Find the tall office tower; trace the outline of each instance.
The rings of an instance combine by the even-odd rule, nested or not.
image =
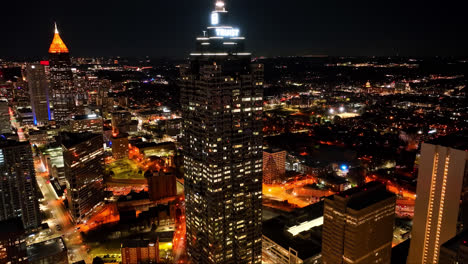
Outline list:
[[[51,120],[50,110],[49,93],[49,84],[47,80],[45,65],[37,64],[29,64],[26,68],[26,72],[29,90],[30,100],[33,113],[34,123],[36,125],[42,125],[47,124],[49,120]]]
[[[227,24],[228,14],[222,1],[216,1],[216,8],[211,14],[211,24],[201,37],[197,37],[197,51],[191,54],[191,65],[181,68],[181,101],[184,124],[183,149],[184,153],[187,244],[188,255],[194,263],[261,263],[262,174],[262,119],[263,65],[251,63],[250,53],[244,53],[244,37],[239,36],[240,30]]]
[[[27,253],[26,249],[25,232],[21,218],[13,218],[8,220],[0,221],[0,264],[11,264],[28,263]]]
[[[51,98],[53,103],[54,113],[54,120],[60,123],[66,122],[72,115],[75,109],[75,91],[74,87],[73,74],[71,70],[71,62],[68,48],[62,40],[60,36],[56,24],[54,37],[49,49],[50,77]]]
[[[19,142],[10,140],[0,139],[0,172],[2,176],[0,179],[0,221],[17,217],[21,217],[25,228],[27,229],[39,227],[41,219],[38,201],[38,193],[32,152],[31,147],[29,142]]]
[[[70,206],[71,214],[76,222],[81,222],[90,214],[92,209],[102,201],[104,197],[103,182],[103,138],[101,134],[94,134],[86,132],[87,133],[61,133],[62,145],[64,160],[65,175],[67,182],[67,198]]]
[[[0,134],[8,134],[12,132],[11,130],[11,126],[9,108],[9,104],[7,99],[5,98],[0,98]]]
[[[286,172],[286,151],[277,149],[267,149],[263,151],[263,182],[266,184],[271,184],[275,182],[281,181],[284,177]]]
[[[456,235],[458,231],[467,228],[468,200],[468,135],[450,135],[422,144],[419,165],[418,181],[416,195],[417,195],[410,247],[407,263],[411,264],[416,263],[421,264],[438,263],[440,246],[448,240]]]
[[[391,253],[395,212],[396,196],[386,190],[386,186],[380,183],[375,182],[371,182],[359,187],[353,188],[325,199],[323,232],[322,235],[322,260],[324,264],[375,263],[391,263]]]

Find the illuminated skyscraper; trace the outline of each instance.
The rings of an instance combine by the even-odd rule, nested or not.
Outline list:
[[[262,178],[262,120],[263,66],[259,64],[251,64],[251,54],[244,52],[244,37],[240,37],[240,30],[227,24],[228,14],[222,1],[217,1],[215,10],[211,14],[211,24],[201,37],[197,37],[197,51],[191,54],[191,63],[181,69],[181,100],[184,123],[184,137],[183,141],[185,176],[186,221],[187,233],[187,252],[193,263],[261,263]]]
[[[31,147],[29,142],[19,142],[10,140],[0,139],[0,172],[2,176],[0,178],[0,221],[18,217],[22,218],[25,229],[35,228],[39,226],[41,222],[38,200],[38,193],[35,172]]]
[[[417,188],[417,195],[410,247],[407,264],[421,264],[438,263],[441,245],[456,235],[458,231],[468,227],[468,151],[468,136],[446,136],[429,143],[422,143]]]
[[[63,154],[64,158],[65,175],[67,183],[67,196],[70,207],[71,213],[75,220],[79,222],[85,219],[90,213],[92,209],[102,201],[104,197],[103,188],[103,138],[101,134],[94,134],[86,132],[82,133],[61,133]]]
[[[62,40],[60,36],[56,24],[54,37],[49,49],[50,69],[50,79],[51,97],[54,109],[54,120],[60,123],[66,122],[71,116],[75,109],[75,101],[74,94],[75,94],[73,78],[73,74],[71,70],[71,62],[68,48]]]
[[[386,190],[386,186],[380,183],[375,182],[371,182],[359,187],[353,188],[325,199],[324,214],[324,221],[322,235],[322,260],[323,264],[366,264],[370,263],[391,264],[391,253],[395,212],[396,196]]]
[[[39,64],[31,64],[26,66],[26,72],[28,83],[30,99],[34,120],[34,125],[42,124],[46,124],[51,118],[50,112],[49,95],[49,84],[47,80],[46,71],[45,65]]]

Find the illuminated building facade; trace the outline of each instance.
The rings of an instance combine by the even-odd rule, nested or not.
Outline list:
[[[323,231],[322,236],[322,258],[323,264],[378,263],[387,264],[391,264],[391,254],[395,213],[396,196],[386,190],[386,186],[380,183],[375,182],[371,182],[359,187],[353,188],[325,199]]]
[[[101,134],[83,133],[61,133],[63,154],[64,158],[65,177],[67,182],[67,198],[70,206],[71,214],[77,222],[84,220],[94,207],[100,203],[104,199],[103,180],[103,138]]]
[[[22,218],[25,229],[30,229],[38,227],[41,222],[41,218],[38,201],[36,178],[31,147],[29,142],[19,142],[11,140],[0,140],[0,172],[2,176],[0,179],[0,221],[18,217]]]
[[[7,220],[0,221],[0,264],[11,264],[28,263],[26,249],[25,232],[21,218],[15,218]]]
[[[217,1],[215,10],[211,14],[211,24],[201,37],[197,37],[197,51],[191,54],[191,64],[181,68],[181,99],[184,136],[182,141],[184,154],[186,212],[186,228],[187,250],[190,259],[195,263],[261,263],[262,239],[261,227],[262,209],[262,123],[263,65],[251,63],[251,54],[244,52],[244,38],[240,36],[240,30],[226,24],[228,14],[222,1]]]
[[[270,184],[281,181],[284,177],[286,172],[286,151],[282,151],[277,149],[271,150],[273,149],[268,149],[263,151],[263,182],[266,184]]]
[[[34,122],[35,125],[42,125],[47,124],[51,117],[50,113],[49,90],[49,84],[47,80],[46,71],[46,66],[41,64],[31,64],[26,66],[26,73],[28,84],[31,107],[33,112]]]
[[[419,163],[418,182],[416,194],[417,195],[410,247],[407,263],[411,264],[416,263],[426,264],[433,263],[438,263],[440,249],[441,245],[456,235],[458,231],[467,227],[468,185],[468,155],[466,142],[468,142],[466,137],[457,138],[452,136],[446,136],[429,143],[423,143],[421,149],[421,155]],[[456,143],[461,142],[462,146]]]
[[[74,86],[73,75],[71,68],[71,62],[68,48],[62,40],[58,31],[57,26],[55,26],[55,32],[54,37],[49,49],[50,77],[50,85],[51,99],[53,103],[54,113],[54,120],[59,123],[64,123],[70,118],[75,109],[75,100],[74,96],[75,92]]]
[[[152,242],[148,240],[127,240],[122,243],[121,248],[122,264],[129,264],[150,263],[159,263],[159,241]]]

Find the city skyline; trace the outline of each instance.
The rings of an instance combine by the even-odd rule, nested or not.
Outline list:
[[[324,3],[302,0],[287,2],[276,0],[194,0],[137,2],[79,1],[53,1],[5,4],[8,26],[0,29],[0,237],[0,264],[40,263],[77,264],[123,263],[226,264],[394,264],[459,264],[468,262],[468,57],[406,56],[438,52],[449,54],[465,53],[467,24],[461,4],[447,1],[440,4],[333,0]],[[388,52],[398,56],[327,56],[340,53],[368,55]]]
[[[440,2],[437,6],[413,1],[404,4],[397,1],[384,3],[361,0],[352,2],[339,0],[318,3],[302,0],[288,6],[281,1],[260,0],[251,3],[247,1],[228,1],[227,5],[234,14],[233,21],[246,31],[242,33],[249,39],[249,50],[259,56],[295,56],[308,55],[353,56],[383,56],[400,55],[405,56],[468,55],[465,48],[468,44],[468,38],[465,33],[468,28],[468,22],[463,17],[463,2]],[[201,14],[207,13],[213,1],[152,1],[139,6],[123,2],[112,4],[106,1],[93,2],[87,0],[77,5],[55,1],[50,1],[46,4],[35,2],[19,7],[17,3],[9,2],[3,4],[6,10],[23,10],[19,13],[7,12],[7,19],[23,23],[12,23],[0,30],[0,33],[15,41],[3,41],[0,45],[0,56],[37,57],[45,57],[46,43],[50,42],[49,32],[53,30],[52,24],[56,21],[59,25],[64,38],[74,56],[148,56],[152,57],[171,56],[182,58],[191,47],[190,40],[201,26],[207,22]]]

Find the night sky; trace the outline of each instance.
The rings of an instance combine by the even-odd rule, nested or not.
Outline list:
[[[468,55],[468,16],[467,1],[461,0],[422,1],[416,0],[399,1],[379,0],[225,0],[233,22],[238,25],[246,38],[248,50],[259,56],[294,55],[349,55],[353,56],[384,55],[421,56],[446,55]],[[92,0],[64,0],[60,1],[38,0],[12,1],[2,0],[0,4],[0,57],[32,57],[47,56],[47,50],[53,35],[53,22],[57,21],[63,39],[70,49],[72,56],[118,56],[185,57],[194,47],[194,40],[209,22],[209,13],[213,8],[215,0]]]

